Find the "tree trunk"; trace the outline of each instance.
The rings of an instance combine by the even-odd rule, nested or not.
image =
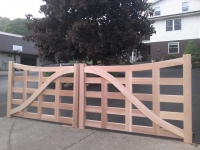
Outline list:
[[[93,58],[92,63],[93,61],[93,65],[97,65],[97,60],[94,60]]]

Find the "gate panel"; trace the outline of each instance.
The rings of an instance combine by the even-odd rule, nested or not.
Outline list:
[[[79,65],[63,67],[34,67],[17,64],[10,62],[9,65],[10,69],[9,76],[8,98],[8,102],[7,117],[15,116],[43,120],[47,121],[58,122],[66,124],[70,124],[74,127],[78,127],[78,94],[79,74]],[[14,76],[13,71],[11,71],[15,68],[24,70],[23,76]],[[68,96],[73,97],[73,103],[64,103],[61,101],[61,97],[66,97]],[[73,84],[73,90],[63,90],[63,83],[68,83]],[[28,82],[35,82],[39,86],[34,88],[28,87]],[[13,95],[14,93],[18,93],[22,94],[22,99],[19,98],[14,100]],[[13,82],[18,82],[22,82],[22,87],[14,87]],[[69,111],[72,111],[72,116],[67,117],[61,114],[61,111],[66,111],[64,115],[68,115]],[[44,72],[55,72],[49,77],[44,77]],[[74,77],[64,77],[64,75],[69,73],[74,73]],[[34,107],[34,112],[27,111],[29,106]],[[34,71],[35,76],[29,76],[28,71]],[[47,114],[44,109],[51,109],[51,114]],[[47,101],[44,101],[44,96],[47,96]],[[46,88],[51,84],[50,89]],[[18,106],[14,108],[13,105]],[[28,95],[32,95],[29,98]],[[50,96],[53,96],[52,100]],[[55,85],[55,88],[52,87]]]
[[[192,139],[191,108],[191,63],[190,55],[184,55],[182,58],[154,63],[129,66],[89,66],[85,67],[85,73],[89,73],[96,74],[102,78],[86,78],[86,84],[93,83],[100,83],[103,88],[100,92],[85,91],[85,97],[96,98],[101,98],[102,102],[101,101],[101,106],[94,106],[86,105],[82,113],[90,112],[97,113],[101,113],[101,120],[91,120],[85,118],[85,126],[101,128],[139,133],[146,134],[171,137],[184,139],[184,142],[191,143]],[[183,65],[184,74],[183,78],[160,78],[160,69],[167,67],[177,66],[178,65]],[[166,95],[160,94],[160,85],[182,85],[184,88],[184,95]],[[178,112],[160,111],[160,102],[175,103],[184,103],[184,112]],[[132,93],[132,84],[152,84],[152,94]],[[150,127],[137,125],[132,124],[132,120],[134,124],[133,116],[139,117],[150,118],[153,122],[153,126]],[[119,99],[125,99],[125,108],[109,107],[104,104],[107,104],[108,98]],[[152,70],[152,78],[136,78],[132,77],[132,71],[141,71],[144,70]],[[119,123],[109,122],[107,118],[109,114],[125,116],[125,124]],[[107,95],[105,97],[105,80],[107,83],[111,83],[121,92],[108,92],[107,90]],[[172,120],[176,120],[183,121],[184,126],[183,129],[177,127],[171,124],[163,119]],[[107,72],[126,72],[125,78],[115,78]],[[152,102],[153,109],[149,110],[145,105],[140,102],[144,100]],[[133,104],[139,109],[132,109],[132,104]],[[126,89],[125,87],[121,84],[126,84]],[[188,83],[190,85],[186,86]],[[85,98],[84,103],[85,105]]]

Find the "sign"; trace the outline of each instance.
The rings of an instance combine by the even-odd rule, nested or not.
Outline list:
[[[13,46],[13,51],[20,51],[21,53],[22,49],[22,46],[14,45]]]

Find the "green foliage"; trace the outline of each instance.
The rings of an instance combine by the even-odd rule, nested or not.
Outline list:
[[[74,77],[74,73],[69,73],[64,75],[62,76],[64,77]]]
[[[44,76],[46,77],[49,77],[53,74],[55,73],[53,72],[44,72]]]
[[[45,72],[44,75],[45,77],[49,77],[53,74],[55,73],[53,72]],[[64,77],[74,77],[74,73],[69,73],[64,75],[62,76]]]
[[[167,54],[166,59],[166,60],[175,59],[176,58],[175,55],[171,54]]]
[[[85,61],[88,62],[92,61],[96,65],[98,61],[102,61],[109,65],[114,61],[113,57],[117,57],[121,56],[123,50],[130,51],[141,43],[144,35],[148,34],[152,35],[156,31],[152,25],[153,21],[149,20],[148,17],[153,14],[153,10],[150,5],[146,0],[86,0],[82,1],[78,0],[43,0],[47,4],[40,6],[40,12],[45,14],[46,18],[34,18],[31,14],[27,15],[27,20],[31,21],[26,24],[28,29],[33,33],[29,36],[27,36],[23,39],[34,41],[41,57],[44,61],[61,62],[68,62],[71,60],[77,60],[81,62]]]
[[[119,75],[119,73],[117,72],[110,72],[108,73],[115,77],[118,77]]]
[[[192,40],[191,39],[188,43],[184,52],[184,54],[191,54],[192,58],[192,62],[199,61],[200,61],[200,50],[197,44]]]
[[[9,22],[8,22],[4,29],[5,32],[16,34],[22,35],[26,36],[30,34],[30,31],[25,27],[25,23],[28,21],[26,19],[22,19],[18,18],[13,20]]]
[[[200,61],[197,61],[192,64],[199,66],[200,66]]]
[[[0,31],[3,31],[3,33],[6,26],[11,20],[9,18],[3,17],[0,16]]]

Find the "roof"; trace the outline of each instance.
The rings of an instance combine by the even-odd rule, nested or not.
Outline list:
[[[38,55],[38,51],[37,50],[34,46],[34,43],[30,41],[30,42],[25,41],[21,38],[24,36],[20,35],[14,34],[4,32],[0,32],[0,52],[7,53],[13,53],[13,45],[23,46],[22,47],[22,51],[19,53],[21,54]]]
[[[0,31],[0,34],[10,36],[22,38],[24,36],[21,35],[13,34],[5,32]]]

